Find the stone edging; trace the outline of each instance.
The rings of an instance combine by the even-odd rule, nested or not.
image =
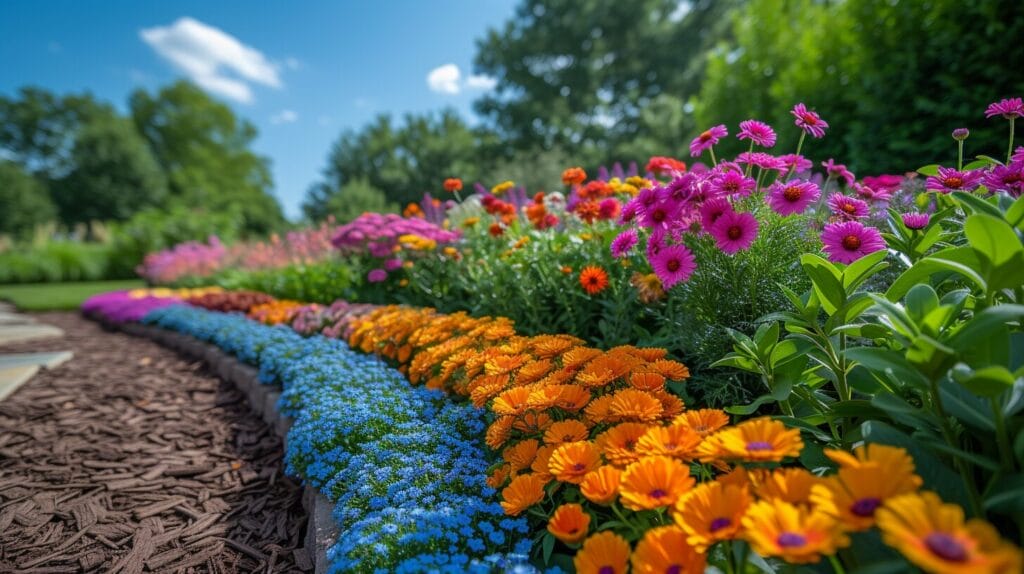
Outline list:
[[[293,420],[278,413],[277,402],[281,394],[280,385],[259,383],[257,369],[242,362],[213,345],[175,331],[134,323],[114,324],[98,316],[87,316],[108,329],[121,331],[127,334],[148,339],[190,358],[203,361],[220,378],[233,384],[246,398],[251,409],[272,427],[284,444],[287,440],[287,432]],[[313,552],[314,572],[318,574],[326,573],[329,566],[326,554],[328,548],[336,542],[339,536],[338,528],[332,516],[333,504],[321,493],[307,484],[303,488],[302,503],[308,516],[304,548]]]

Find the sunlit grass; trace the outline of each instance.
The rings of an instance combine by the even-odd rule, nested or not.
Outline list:
[[[144,286],[143,282],[138,280],[110,281],[0,285],[0,300],[10,301],[20,309],[26,311],[65,310],[75,309],[87,298],[95,294],[114,290],[135,288]]]

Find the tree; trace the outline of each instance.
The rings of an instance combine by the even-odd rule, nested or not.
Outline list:
[[[0,234],[5,234],[19,239],[29,237],[37,226],[53,221],[56,216],[56,209],[49,197],[47,189],[34,177],[26,172],[16,164],[10,161],[0,160],[0,205],[5,206],[0,211]]]
[[[250,233],[262,234],[278,229],[284,224],[284,218],[279,205],[271,194],[272,182],[268,159],[253,152],[250,148],[258,133],[252,124],[236,117],[229,107],[214,100],[197,87],[185,81],[180,81],[152,95],[143,90],[136,91],[130,98],[131,115],[136,127],[148,143],[167,176],[171,193],[175,200],[188,205],[200,205],[212,211],[226,211],[233,206],[239,207],[244,229]]]
[[[71,168],[66,176],[54,182],[53,193],[63,222],[68,225],[103,220],[125,220],[140,209],[161,204],[166,194],[166,181],[149,149],[128,120],[115,116],[109,116],[102,119],[95,119],[81,128],[75,140],[69,156]]]
[[[325,192],[324,188],[311,190],[309,197],[303,205],[304,212],[308,218],[314,221],[321,221],[332,215],[340,223],[348,222],[367,212],[385,213],[397,212],[399,208],[398,204],[389,201],[383,192],[369,184],[365,179],[357,179],[346,182],[336,193],[328,191],[321,196],[317,194]]]

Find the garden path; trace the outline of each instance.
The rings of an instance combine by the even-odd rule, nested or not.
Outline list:
[[[72,349],[74,358],[39,374],[0,403],[0,572],[299,572],[311,570],[310,554],[302,545],[306,517],[301,505],[301,487],[283,474],[282,446],[272,429],[251,413],[234,387],[159,345],[123,334],[106,332],[95,324],[69,312],[36,316],[39,320],[64,330],[64,338],[0,345],[2,354]]]

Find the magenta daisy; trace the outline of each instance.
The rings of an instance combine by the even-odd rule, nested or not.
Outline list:
[[[756,186],[756,182],[753,178],[745,177],[743,173],[730,170],[711,180],[711,189],[716,195],[734,196],[747,196],[753,191]]]
[[[812,162],[801,155],[795,154],[788,154],[777,157],[785,166],[787,170],[793,173],[799,173],[810,170],[813,166]]]
[[[988,106],[985,112],[986,119],[996,116],[1001,116],[1006,119],[1011,120],[1020,117],[1024,117],[1024,100],[1019,97],[1014,98],[1007,98],[993,103]]]
[[[740,122],[740,131],[737,137],[740,140],[748,139],[755,144],[766,148],[770,148],[774,146],[777,138],[774,130],[767,124],[753,119]]]
[[[860,183],[855,183],[852,188],[859,198],[867,202],[883,203],[887,203],[891,200],[892,196],[891,192],[885,188],[880,188],[876,189],[866,184]]]
[[[632,222],[641,210],[641,206],[637,198],[629,200],[621,209],[618,223],[622,224]]]
[[[1024,191],[1024,162],[1012,162],[1006,166],[996,166],[985,174],[983,180],[985,185],[990,192],[1004,192],[1009,194],[1014,197],[1020,197]]]
[[[375,283],[382,282],[386,280],[388,275],[384,269],[377,268],[372,270],[368,272],[367,276],[367,280],[371,283]]]
[[[768,188],[767,201],[770,207],[777,213],[785,216],[803,213],[809,205],[820,197],[820,188],[812,182],[796,180],[791,180],[787,182],[777,182]]]
[[[915,230],[920,230],[926,227],[930,221],[930,215],[926,213],[906,213],[901,215],[903,223],[908,229]]]
[[[715,238],[717,246],[725,253],[733,254],[739,251],[748,249],[757,237],[759,225],[757,220],[751,213],[730,211],[721,215],[709,229],[710,234]]]
[[[788,171],[788,168],[781,159],[765,152],[743,152],[736,157],[736,162],[742,164],[747,164],[767,170],[774,170],[782,172]]]
[[[703,132],[691,141],[690,148],[691,157],[699,157],[703,152],[717,144],[721,138],[728,136],[728,130],[724,124],[715,126]]]
[[[666,290],[678,283],[687,281],[692,275],[696,267],[696,262],[693,254],[684,244],[673,245],[661,247],[650,259],[651,266]]]
[[[1010,159],[1013,162],[1024,162],[1024,146],[1020,146],[1022,147],[1017,147]]]
[[[636,229],[629,229],[616,236],[611,244],[610,248],[613,256],[618,258],[626,256],[637,244],[639,240]]]
[[[844,164],[839,164],[834,161],[835,160],[831,158],[825,162],[820,163],[826,170],[831,178],[840,179],[844,180],[847,186],[852,186],[856,178],[852,172],[848,170]]]
[[[681,209],[682,204],[670,199],[664,199],[658,201],[648,208],[645,209],[640,220],[640,224],[646,227],[651,228],[660,227],[665,228],[678,214]]]
[[[983,175],[978,171],[959,171],[952,168],[939,167],[937,175],[928,177],[925,186],[927,190],[936,191],[947,194],[956,191],[971,191],[977,188]]]
[[[832,193],[828,199],[828,205],[834,214],[844,219],[849,220],[864,218],[870,216],[870,207],[866,202],[840,193]]]
[[[848,221],[825,225],[821,238],[824,250],[832,262],[848,264],[868,254],[884,249],[886,245],[878,230],[872,227],[868,227],[857,221]]]
[[[724,198],[719,197],[709,199],[702,204],[700,210],[701,224],[703,229],[707,230],[725,213],[733,211],[731,204]]]
[[[807,109],[803,103],[797,103],[791,111],[792,115],[796,118],[795,123],[800,128],[806,133],[816,138],[822,138],[825,134],[825,129],[830,126],[815,112]]]

